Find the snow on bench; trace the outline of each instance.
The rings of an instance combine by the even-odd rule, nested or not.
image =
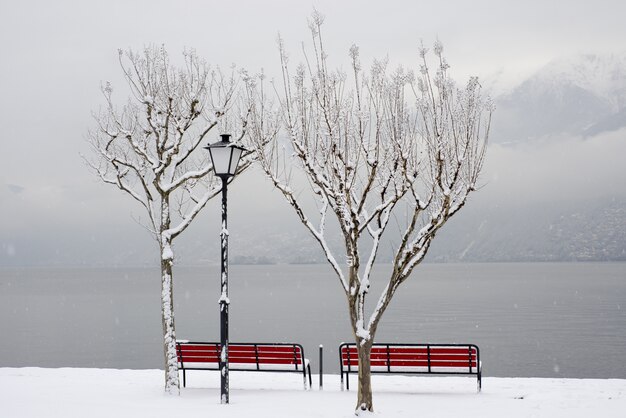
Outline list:
[[[303,348],[300,344],[290,343],[228,343],[229,370],[242,371],[294,372],[303,374],[305,389],[307,385],[307,370],[309,378],[309,388],[312,384],[309,360],[305,358]],[[178,366],[183,372],[183,386],[186,387],[186,370],[219,370],[219,359],[221,347],[220,343],[212,342],[191,342],[180,339],[177,343]]]
[[[370,359],[371,373],[429,374],[445,374],[476,375],[479,393],[481,389],[481,378],[482,370],[479,352],[479,348],[473,344],[408,344],[386,343],[374,343],[371,350]],[[346,378],[346,389],[349,389],[349,373],[358,373],[358,354],[356,344],[352,343],[342,343],[339,347],[341,382],[343,390],[344,374]]]

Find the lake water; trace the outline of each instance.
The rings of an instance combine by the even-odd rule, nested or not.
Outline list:
[[[626,263],[513,263],[509,264],[425,264],[418,267],[411,278],[400,289],[382,320],[376,338],[378,342],[475,343],[481,348],[484,375],[491,376],[597,378],[626,378]],[[162,368],[159,271],[154,269],[0,269],[0,366]],[[274,265],[270,266],[230,266],[231,342],[300,342],[317,372],[318,346],[323,343],[325,372],[338,372],[337,346],[343,341],[352,341],[345,300],[337,280],[326,265]],[[177,338],[193,340],[219,340],[219,267],[182,267],[175,270],[175,297]],[[375,282],[369,300],[371,307],[382,284]],[[390,266],[380,266],[375,272],[375,280],[382,278]]]

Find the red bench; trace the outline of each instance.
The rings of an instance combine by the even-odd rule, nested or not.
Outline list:
[[[471,344],[392,344],[374,343],[370,355],[371,373],[425,374],[466,375],[477,375],[478,392],[481,390],[481,364],[478,346]],[[346,378],[346,387],[349,391],[349,373],[358,373],[358,354],[356,344],[352,343],[342,343],[339,348],[341,380],[343,390],[344,374]]]
[[[305,389],[307,384],[306,376],[308,371],[309,388],[312,384],[309,360],[305,358],[303,348],[300,344],[288,343],[229,343],[229,370],[240,371],[257,371],[290,372],[302,373]],[[181,340],[177,342],[178,368],[183,371],[183,386],[186,387],[186,370],[219,370],[220,343],[210,342],[190,342]]]

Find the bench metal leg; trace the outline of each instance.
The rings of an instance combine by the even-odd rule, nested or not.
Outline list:
[[[186,387],[186,371],[187,370],[183,369],[183,387]]]
[[[312,380],[310,364],[307,364],[305,367],[303,364],[303,377],[304,389],[312,389]],[[307,385],[307,370],[308,372],[308,388]]]

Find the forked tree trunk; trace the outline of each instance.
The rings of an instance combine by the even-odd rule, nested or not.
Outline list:
[[[357,338],[358,362],[358,389],[356,411],[357,415],[361,411],[368,411],[373,412],[373,406],[371,380],[371,370],[370,357],[372,346],[372,339],[368,340],[361,346],[362,339]]]

